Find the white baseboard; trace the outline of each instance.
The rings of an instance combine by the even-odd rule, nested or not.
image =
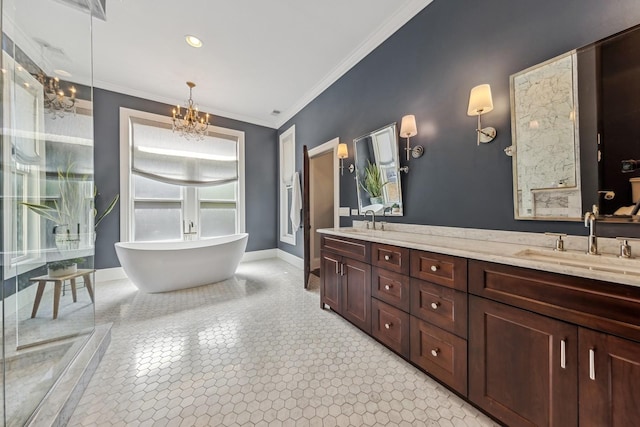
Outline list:
[[[241,261],[242,262],[248,262],[265,259],[273,258],[277,257],[276,249],[268,249],[266,250],[261,250],[257,251],[245,252]]]
[[[289,263],[298,268],[303,269],[304,267],[304,261],[302,258],[298,257],[280,249],[277,249],[277,257]]]
[[[109,281],[113,280],[117,280],[128,279],[122,267],[116,267],[114,268],[98,269],[95,273],[95,282],[97,283]]]

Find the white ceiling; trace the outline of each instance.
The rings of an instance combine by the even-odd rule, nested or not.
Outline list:
[[[280,126],[433,0],[195,0],[107,0],[107,21],[93,19],[93,66],[94,86],[171,104],[183,104],[188,97],[187,80],[197,83],[192,97],[202,111],[276,128]],[[40,38],[63,50],[68,59],[86,56],[86,49],[65,39],[65,25],[52,25],[74,16],[79,12],[46,0],[6,0],[19,6],[15,19],[30,38]],[[189,33],[198,36],[205,44],[197,50],[187,45],[183,37]],[[57,68],[55,54],[45,51],[51,69]],[[29,4],[46,2],[50,7],[43,9]],[[282,112],[278,117],[271,114],[274,108]]]

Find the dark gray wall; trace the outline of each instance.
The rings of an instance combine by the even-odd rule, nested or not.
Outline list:
[[[292,125],[296,125],[296,153],[302,153],[304,143],[312,148],[337,136],[350,145],[350,157],[345,164],[353,162],[351,141],[358,136],[400,119],[404,114],[415,114],[419,133],[411,142],[425,146],[425,156],[410,162],[410,173],[402,177],[405,216],[396,220],[406,223],[539,232],[548,231],[584,234],[585,228],[577,222],[516,221],[513,216],[512,175],[511,159],[502,152],[511,142],[509,86],[509,75],[547,59],[640,23],[640,3],[636,0],[544,0],[536,1],[490,0],[479,2],[464,0],[436,0],[421,12],[278,130],[280,134]],[[476,147],[476,118],[466,115],[470,88],[481,83],[491,83],[495,109],[483,117],[483,125],[496,127],[498,135],[493,143]],[[357,207],[356,189],[352,175],[345,173],[341,180],[341,206]],[[603,226],[600,230],[606,234],[637,235],[638,226]],[[279,242],[280,249],[302,256],[302,238],[296,247]],[[351,225],[351,218],[341,218],[341,225]],[[301,169],[301,154],[297,158],[297,169]]]
[[[212,116],[210,124],[245,132],[246,208],[246,229],[249,234],[247,251],[276,248],[277,236],[276,231],[277,217],[277,135],[276,130],[222,117]],[[164,115],[170,115],[173,106],[96,88],[94,92],[94,140],[95,179],[100,195],[96,201],[99,211],[103,210],[114,194],[119,192],[120,181],[119,154],[119,109],[122,107]],[[110,216],[105,218],[98,228],[95,255],[95,268],[119,267],[113,244],[119,242],[119,205]]]

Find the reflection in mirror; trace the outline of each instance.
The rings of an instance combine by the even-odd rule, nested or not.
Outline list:
[[[636,53],[640,48],[640,25],[607,38],[552,59],[511,76],[512,135],[515,148],[513,160],[514,180],[514,209],[516,219],[529,219],[580,220],[593,203],[599,207],[601,221],[640,222],[637,208],[640,196],[640,146],[640,62],[640,58]]]
[[[354,144],[356,172],[356,183],[360,215],[369,210],[374,211],[376,215],[382,215],[403,216],[403,210],[401,186],[398,170],[398,146],[396,124],[394,123],[355,139]]]
[[[581,217],[582,208],[579,166],[579,143],[577,122],[576,53],[571,52],[518,73],[511,76],[512,126],[513,144],[517,147],[513,156],[515,217],[520,219],[541,218],[547,219]]]

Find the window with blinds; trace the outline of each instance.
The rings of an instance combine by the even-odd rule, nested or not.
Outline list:
[[[128,211],[128,220],[123,225],[128,228],[128,241],[174,240],[212,237],[244,232],[244,216],[242,182],[243,146],[244,136],[242,132],[213,127],[203,140],[187,140],[172,132],[170,118],[121,108],[121,117],[124,113],[128,118],[127,140],[126,148],[129,168],[128,187],[131,196]]]

